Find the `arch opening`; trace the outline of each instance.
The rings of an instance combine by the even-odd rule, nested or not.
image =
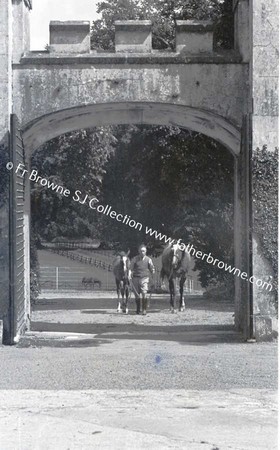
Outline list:
[[[241,132],[236,127],[223,118],[208,111],[195,109],[187,106],[162,103],[140,102],[129,102],[125,103],[110,103],[86,105],[58,111],[35,119],[22,127],[23,137],[28,161],[34,152],[43,144],[57,136],[78,130],[110,125],[127,125],[131,124],[150,125],[175,126],[202,134],[215,140],[223,145],[234,156],[235,162],[239,160],[241,140]],[[237,164],[235,164],[235,194],[234,198],[235,222],[239,220],[239,202],[236,178],[237,174]],[[235,260],[239,262],[240,246],[239,231],[234,227]],[[235,310],[239,310],[238,290],[236,288],[235,297]],[[26,213],[30,217],[30,206],[26,204]],[[239,314],[235,322],[239,329]]]
[[[28,156],[44,143],[60,135],[73,131],[107,125],[137,124],[175,126],[201,133],[219,142],[229,149],[234,156],[238,155],[240,151],[240,132],[236,127],[220,116],[205,110],[192,108],[187,106],[163,103],[141,102],[124,102],[118,103],[91,104],[57,111],[37,118],[33,121],[23,126],[23,138]]]
[[[119,211],[126,212],[124,213],[128,212],[128,214],[132,214],[131,218],[132,217],[137,217],[134,215],[135,213],[135,211],[126,210],[126,208],[125,207],[123,211],[120,206],[121,205],[115,205],[114,202],[107,197],[105,197],[106,200],[104,204],[113,205],[114,210]],[[144,220],[143,221],[142,212],[141,210],[141,214],[138,218],[141,222],[142,226],[147,224],[150,225],[150,223],[148,219]],[[188,282],[189,284],[189,289],[192,290],[194,289],[194,284],[192,280],[190,278]],[[224,151],[224,147],[222,150],[223,151],[225,156],[226,156],[227,153],[227,156],[233,160],[234,159],[231,154],[228,153],[230,152]],[[116,195],[116,191],[115,189],[111,189],[111,183],[110,185],[110,192],[113,192],[113,197],[115,197]],[[181,237],[182,235],[180,230],[177,230],[176,233],[177,237]],[[161,228],[158,227],[161,222],[157,223],[156,224],[155,226],[153,223],[153,225],[157,230]],[[89,279],[92,283],[91,277],[85,277],[87,278],[83,281],[87,281],[89,284]],[[194,148],[194,155],[199,154],[199,152],[195,151],[198,149]],[[69,153],[66,150],[65,154],[67,155],[70,154],[71,153],[70,150],[72,149],[69,149]],[[113,235],[109,229],[110,233],[110,235],[108,231],[107,235],[111,237]],[[128,202],[131,206],[133,203],[131,199],[130,198],[130,201]],[[45,158],[39,157],[38,160],[39,161],[44,159]],[[90,166],[91,165],[83,164],[85,165],[81,168],[88,166]],[[82,197],[81,199],[82,205],[84,201]],[[42,221],[45,223],[47,223],[46,219]],[[197,144],[199,149],[199,145],[196,141],[196,145],[197,147]],[[148,210],[152,211],[152,208],[148,208]],[[165,128],[164,127],[160,127],[161,130]],[[214,155],[214,153],[217,154],[214,152],[212,152],[213,157]],[[75,170],[76,172],[77,168],[75,165]],[[117,199],[118,197],[122,198],[122,196],[117,196]],[[49,284],[51,281],[52,280],[48,280]],[[220,154],[221,158],[222,156],[222,152]],[[154,201],[154,197],[152,197],[153,202]],[[209,152],[211,155],[211,151],[210,149]],[[72,193],[71,185],[70,188],[70,189]],[[132,148],[134,148],[134,145],[132,145]],[[74,175],[73,178],[74,179],[76,175]],[[152,217],[154,217],[154,214],[152,214]],[[191,286],[191,280],[193,284]],[[154,167],[152,164],[151,167]],[[179,185],[182,186],[183,186],[183,184]],[[66,183],[68,187],[69,187],[67,183]],[[161,193],[162,195],[162,191],[160,191]],[[127,235],[127,231],[126,229],[126,233]],[[107,282],[108,282],[107,278],[106,281]],[[47,154],[49,155],[48,151]],[[154,148],[154,146],[151,147]],[[128,150],[131,151],[131,149]],[[83,153],[86,154],[86,152]],[[158,179],[157,176],[156,179]],[[164,215],[167,216],[167,214]],[[69,217],[68,214],[67,217]],[[133,128],[135,127],[130,127]],[[35,166],[36,168],[36,163]],[[39,171],[41,174],[40,170]],[[135,236],[134,239],[135,241]]]

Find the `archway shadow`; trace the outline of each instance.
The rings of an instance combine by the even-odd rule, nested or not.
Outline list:
[[[176,342],[182,345],[208,345],[222,343],[233,344],[244,342],[241,334],[236,331],[233,325],[200,325],[156,326],[131,323],[119,324],[106,323],[98,324],[59,323],[39,322],[33,322],[31,325],[31,331],[35,332],[44,332],[77,333],[94,334],[94,339],[99,340],[105,343],[107,339],[111,341],[114,340],[146,340],[159,341]]]
[[[107,298],[106,299],[102,298],[89,299],[85,298],[64,298],[63,297],[56,299],[40,299],[32,308],[33,311],[38,311],[59,310],[63,309],[70,310],[81,310],[85,314],[97,314],[99,309],[101,314],[106,309],[114,311],[116,308],[117,302],[117,298],[113,297]],[[185,297],[186,309],[194,311],[200,311],[204,310],[207,311],[234,312],[234,301],[227,300],[209,300],[202,296],[187,295]],[[169,307],[169,294],[158,297],[152,297],[150,303],[150,313],[157,312],[162,309]],[[129,300],[129,307],[134,309],[135,302],[134,298]]]

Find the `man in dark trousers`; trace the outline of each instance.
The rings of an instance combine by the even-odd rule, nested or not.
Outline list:
[[[151,274],[154,275],[155,269],[151,258],[146,255],[147,249],[145,245],[141,245],[139,248],[139,255],[132,259],[131,263],[132,283],[132,287],[135,295],[136,303],[136,314],[140,314],[140,296],[142,299],[142,307],[143,315],[146,315],[147,311],[147,298],[148,286]]]

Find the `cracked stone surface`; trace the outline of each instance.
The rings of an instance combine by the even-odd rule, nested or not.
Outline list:
[[[73,449],[177,449],[204,450],[272,450],[277,448],[276,435],[276,399],[273,392],[265,390],[250,390],[204,391],[181,390],[145,391],[118,390],[82,391],[10,391],[0,392],[0,421],[1,445],[5,450],[56,449],[64,450]]]

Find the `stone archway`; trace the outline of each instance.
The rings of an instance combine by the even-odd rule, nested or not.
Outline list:
[[[240,131],[228,121],[216,114],[202,109],[198,109],[182,105],[177,105],[165,103],[145,102],[116,102],[112,103],[103,103],[87,105],[83,105],[54,112],[37,118],[23,127],[23,138],[27,152],[32,151],[37,148],[45,142],[61,134],[79,129],[105,125],[126,124],[169,125],[173,125],[192,130],[206,135],[220,142],[236,156],[240,153],[240,146],[241,138]]]
[[[22,132],[26,150],[27,165],[32,154],[40,145],[57,136],[65,133],[83,128],[90,128],[97,126],[127,124],[172,125],[198,132],[217,140],[224,145],[225,149],[231,152],[235,162],[234,166],[235,174],[234,203],[235,213],[234,234],[235,266],[245,271],[248,265],[248,255],[243,253],[247,245],[248,234],[241,232],[245,225],[246,206],[242,201],[244,186],[241,182],[241,175],[240,168],[242,163],[241,150],[241,132],[226,120],[208,111],[191,108],[187,106],[161,103],[137,102],[110,103],[87,105],[59,111],[38,118],[23,127]],[[243,332],[245,337],[249,335],[249,298],[240,279],[236,277],[235,282],[235,323],[237,328]],[[30,207],[29,186],[26,185],[27,199],[25,203],[25,222],[30,224]],[[29,245],[29,229],[25,228],[26,244]],[[26,272],[26,284],[30,274]]]
[[[153,50],[151,25],[150,21],[120,21],[116,23],[115,50],[110,53],[93,52],[90,48],[90,22],[54,22],[50,24],[50,45],[47,51],[30,52],[29,13],[33,3],[28,0],[0,0],[3,20],[0,35],[4,43],[0,57],[0,90],[2,113],[0,119],[0,147],[1,155],[5,161],[11,135],[10,115],[16,115],[23,131],[23,138],[29,153],[45,141],[64,132],[79,128],[101,124],[105,116],[114,124],[117,118],[124,123],[175,124],[206,134],[221,142],[235,155],[235,230],[241,239],[235,239],[236,265],[249,273],[265,274],[266,279],[276,277],[260,246],[252,245],[249,228],[258,233],[251,220],[254,214],[250,183],[252,172],[250,165],[254,149],[266,146],[272,151],[277,144],[278,103],[277,94],[278,73],[277,68],[278,56],[276,47],[278,18],[276,0],[271,0],[270,5],[265,5],[263,0],[233,0],[233,12],[235,24],[234,49],[218,53],[213,47],[213,27],[204,22],[177,21],[175,50],[171,52]],[[238,325],[259,339],[272,336],[272,323],[275,313],[271,314],[271,305],[275,300],[275,292],[270,293],[248,283],[243,290],[240,279],[235,292],[244,308],[238,308],[237,315],[240,319]],[[4,321],[4,332],[11,315],[11,257],[9,252],[11,237],[9,226],[11,209],[7,203],[1,207],[0,242],[5,257],[2,261],[0,283],[0,321]]]

